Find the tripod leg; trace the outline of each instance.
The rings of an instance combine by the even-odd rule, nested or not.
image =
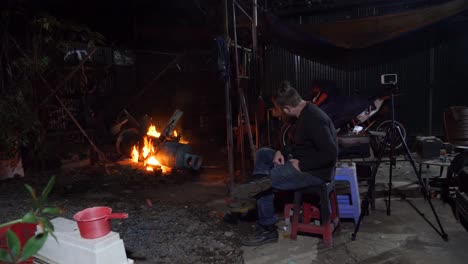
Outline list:
[[[383,141],[380,145],[379,151],[375,165],[375,166],[372,173],[371,183],[369,187],[370,189],[369,195],[373,198],[369,199],[372,201],[371,206],[374,211],[375,207],[375,203],[374,205],[375,197],[375,186],[378,169],[382,161],[383,155],[384,157],[385,147],[389,141],[389,135],[388,130]]]
[[[393,172],[393,167],[394,167],[396,163],[395,158],[395,131],[393,127],[389,127],[387,134],[388,136],[388,140],[390,140],[390,153],[389,158],[390,162],[389,173],[388,192],[387,208],[387,215],[390,216],[391,214],[391,204],[392,190],[393,184],[392,186]]]
[[[432,203],[430,194],[426,185],[422,179],[420,172],[420,171],[417,170],[415,161],[414,160],[411,156],[408,146],[405,141],[400,129],[397,125],[396,129],[401,140],[403,144],[408,160],[412,166],[415,173],[418,179],[418,181],[421,187],[421,193],[422,191],[424,197],[428,202],[440,229],[440,232],[436,230],[441,236],[445,241],[448,241],[448,236],[445,232],[437,213]],[[418,212],[419,213],[424,217],[422,213]]]
[[[352,240],[354,241],[356,238],[356,236],[359,231],[360,226],[363,219],[366,214],[368,214],[369,210],[369,195],[367,195],[365,199],[361,202],[361,212],[357,223],[356,223],[354,231],[352,235]]]
[[[376,181],[375,177],[372,177],[370,181],[370,187],[369,185],[370,193],[370,200],[371,210],[374,211],[375,211],[375,198],[376,200],[375,191],[375,187]]]
[[[359,231],[360,226],[363,219],[366,214],[368,215],[369,213],[369,205],[370,201],[374,201],[375,199],[375,185],[377,172],[383,156],[384,155],[385,147],[388,141],[388,133],[387,133],[381,146],[380,147],[378,156],[377,161],[373,170],[372,175],[371,181],[365,198],[361,203],[361,212],[357,223],[356,223],[354,231],[352,235],[352,240],[356,240],[356,236]],[[370,205],[373,206],[373,204]]]

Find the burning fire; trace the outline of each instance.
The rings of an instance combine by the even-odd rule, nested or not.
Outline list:
[[[169,168],[161,165],[157,159],[153,156],[151,156],[145,161],[146,169],[149,171],[153,171],[153,166],[161,166],[163,172],[167,172],[166,171],[171,168]]]
[[[150,125],[150,127],[148,129],[147,135],[152,137],[159,138],[161,133],[156,130],[156,126],[154,125]],[[175,131],[174,131],[175,133],[177,132]]]
[[[173,134],[175,138],[178,138],[180,144],[187,144],[190,142],[182,138],[182,136],[180,136],[180,138],[177,137],[179,137],[179,135],[177,131],[175,130],[174,129]]]
[[[142,158],[144,166],[145,166],[147,171],[153,171],[155,167],[161,167],[163,173],[171,172],[171,168],[161,165],[157,159],[155,155],[155,150],[153,144],[153,139],[159,139],[161,132],[158,132],[155,125],[150,125],[147,132],[147,136],[144,137],[144,145],[142,150],[140,153],[138,146],[134,145],[132,151],[131,156],[132,162],[138,163],[140,158]],[[180,136],[179,141],[182,144],[187,144],[189,141],[183,140]],[[175,129],[173,133],[174,138],[178,138],[179,134]]]
[[[136,163],[138,162],[139,154],[138,150],[137,150],[136,146],[133,146],[132,153],[131,152],[132,160],[132,161]]]

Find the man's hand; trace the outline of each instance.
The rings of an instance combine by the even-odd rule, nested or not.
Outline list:
[[[289,162],[291,162],[294,168],[295,168],[299,171],[301,171],[299,167],[299,160],[295,159],[290,159]]]
[[[274,154],[273,164],[276,165],[284,165],[284,157],[280,151],[276,151],[275,156]]]

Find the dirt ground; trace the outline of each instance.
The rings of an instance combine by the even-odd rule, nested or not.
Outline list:
[[[221,198],[225,196],[225,188],[219,181],[217,172],[203,173],[213,179],[199,179],[204,176],[190,174],[155,184],[147,178],[143,179],[140,171],[131,169],[125,166],[116,165],[108,167],[112,175],[106,176],[102,168],[90,166],[66,171],[56,171],[57,183],[49,199],[49,204],[61,207],[64,211],[63,217],[71,219],[76,212],[91,206],[109,206],[116,212],[124,212],[129,214],[129,219],[112,221],[112,230],[119,233],[124,241],[128,257],[133,259],[138,263],[243,263],[239,232],[233,229],[238,227],[225,224],[206,204],[214,198]],[[0,223],[19,218],[30,209],[29,195],[23,186],[26,182],[41,191],[48,179],[44,174],[33,178],[29,177],[2,181],[0,185]]]

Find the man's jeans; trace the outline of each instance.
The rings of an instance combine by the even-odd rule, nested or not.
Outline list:
[[[315,185],[319,185],[325,182],[323,179],[306,173],[303,173],[294,168],[292,164],[286,160],[284,165],[274,166],[273,159],[276,151],[269,148],[261,148],[256,153],[256,158],[254,166],[253,175],[268,175],[271,179],[273,189],[284,190],[293,190]],[[259,220],[259,224],[264,225],[272,225],[276,223],[274,204],[274,193],[269,193],[264,195],[257,200],[257,207]]]

